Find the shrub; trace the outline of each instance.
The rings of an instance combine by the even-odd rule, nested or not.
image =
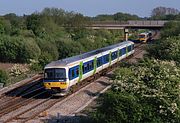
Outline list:
[[[48,58],[51,58],[49,60],[53,61],[51,60],[57,60],[59,56],[58,47],[57,49],[57,45],[54,41],[50,41],[53,39],[48,40],[48,39],[41,40],[43,39],[37,39],[37,42],[41,50],[41,58],[43,54],[43,57],[48,55]],[[52,58],[49,57],[50,55],[51,57]]]
[[[150,56],[158,59],[167,60],[172,60],[176,61],[180,63],[180,37],[170,37],[172,38],[163,39],[159,40],[153,45],[148,48],[147,51],[149,55]]]
[[[78,42],[76,42],[71,40],[61,41],[62,40],[56,42],[58,47],[59,55],[59,59],[65,58],[79,54],[83,52],[84,52],[84,47]]]
[[[180,29],[179,31],[180,26],[180,22],[176,21],[174,22],[169,22],[165,24],[165,26],[161,32],[161,37],[164,38],[175,36],[179,36],[180,34]]]
[[[26,74],[29,70],[27,67],[19,64],[15,64],[15,66],[14,64],[10,71],[10,75],[15,77],[23,74]]]
[[[37,44],[34,40],[35,39],[29,38],[27,40],[26,38],[26,42],[24,39],[24,46],[23,50],[24,50],[23,54],[21,55],[22,59],[21,57],[20,61],[25,62],[29,62],[30,59],[35,59],[36,61],[39,57],[41,53],[41,50]]]
[[[8,75],[5,71],[1,70],[0,71],[0,83],[2,83],[6,84],[6,83],[8,79]]]
[[[173,123],[180,122],[180,81],[180,70],[174,62],[163,61],[157,60],[152,60],[146,59],[142,61],[137,65],[129,66],[117,69],[115,73],[116,76],[114,82],[116,89],[112,88],[109,92],[102,97],[101,101],[101,105],[94,114],[95,120],[98,122],[111,123],[109,122],[116,123],[122,122],[125,123],[136,123],[147,122],[151,123],[158,122],[169,122]]]

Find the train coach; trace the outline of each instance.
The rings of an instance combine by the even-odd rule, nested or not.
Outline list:
[[[113,45],[99,49],[95,50],[79,55],[68,58],[62,60],[54,61],[46,65],[44,69],[44,79],[43,81],[45,89],[49,91],[52,94],[58,94],[62,96],[66,94],[72,86],[81,81],[107,68],[121,60],[133,54],[134,52],[134,43],[130,41],[124,41],[124,42]]]

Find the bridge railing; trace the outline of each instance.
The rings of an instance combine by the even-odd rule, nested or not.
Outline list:
[[[128,24],[128,21],[92,21],[91,24]]]
[[[156,21],[151,21],[147,20],[145,21],[128,21],[128,24],[131,25],[162,25],[162,26],[167,22],[169,21],[164,21],[160,20]]]
[[[149,20],[133,20],[131,21],[94,21],[90,24],[95,25],[157,25],[162,26],[167,22],[169,21],[158,20],[156,21],[151,20],[153,21]]]

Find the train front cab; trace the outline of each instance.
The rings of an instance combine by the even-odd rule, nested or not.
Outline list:
[[[141,34],[137,35],[139,36],[139,41],[143,43],[146,43],[148,36],[147,38],[147,34]]]
[[[45,68],[44,73],[44,86],[47,91],[52,94],[56,94],[59,93],[63,95],[64,94],[67,92],[69,84],[67,69],[68,68]]]

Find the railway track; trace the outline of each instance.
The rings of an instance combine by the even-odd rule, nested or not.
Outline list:
[[[40,87],[42,88],[39,88],[35,90],[30,93],[29,93],[24,96],[16,98],[13,100],[6,103],[6,102],[0,105],[0,117],[1,117],[6,114],[23,106],[28,104],[36,99],[36,97],[37,97],[45,93],[45,92],[44,88]]]
[[[0,90],[0,100],[4,97],[8,96],[6,95],[15,96],[19,94],[23,93],[23,91],[27,90],[33,86],[35,86],[33,85],[37,83],[36,82],[40,80],[41,78],[42,80],[42,75],[40,74],[38,74],[33,77],[31,79],[16,83],[16,84],[10,87],[6,87]]]
[[[0,98],[0,109],[2,105],[3,104],[13,100],[20,98],[27,95],[31,93],[31,90],[33,93],[33,90],[39,86],[41,86],[39,83],[39,79],[35,79],[37,80],[33,80],[36,82],[31,83],[31,85],[25,87],[21,87],[23,88],[19,90],[17,88],[16,93],[17,94],[13,94],[13,91],[10,92],[3,95],[4,96]]]
[[[45,90],[43,92],[42,90],[38,91],[34,90],[34,92],[24,93],[23,96],[21,93],[20,97],[15,97],[15,100],[13,101],[12,102],[9,98],[9,102],[5,103],[2,103],[0,106],[0,118],[4,123],[13,122],[24,122],[24,123],[32,119],[37,116],[41,113],[45,111],[50,108],[57,103],[62,101],[67,97],[56,98],[52,96],[47,94]],[[74,93],[90,84],[92,82],[99,78],[101,76],[114,69],[118,65],[114,65],[114,66],[99,74],[98,74],[90,79],[80,83],[80,84],[73,87],[72,92],[69,96],[73,93]],[[134,46],[136,51],[134,55],[134,56],[138,55],[142,50],[141,51],[141,46],[144,44],[138,44]],[[35,93],[39,92],[40,93],[36,94]],[[27,92],[25,89],[24,92]],[[44,97],[42,96],[47,95]],[[21,107],[22,109],[22,110],[20,109]],[[34,96],[33,94],[34,93]],[[12,105],[13,104],[15,105]]]

